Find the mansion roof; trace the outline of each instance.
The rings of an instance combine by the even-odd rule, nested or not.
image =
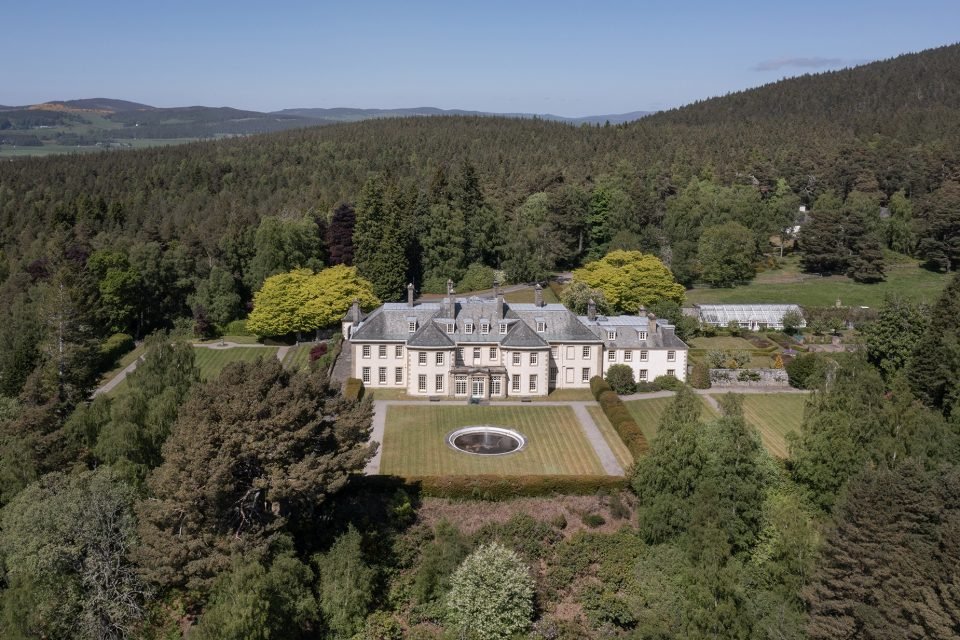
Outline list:
[[[603,344],[612,348],[688,348],[674,335],[673,327],[662,320],[652,320],[644,316],[578,316],[561,304],[506,303],[502,298],[458,298],[448,297],[443,300],[417,303],[385,303],[355,324],[351,338],[352,342],[404,342],[409,346],[425,348],[450,348],[458,344],[496,344],[509,348],[547,348],[550,344],[563,343]],[[645,331],[645,339],[641,340],[639,331]],[[652,322],[655,330],[649,331]]]

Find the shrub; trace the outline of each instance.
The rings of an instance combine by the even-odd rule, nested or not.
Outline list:
[[[605,379],[599,376],[595,376],[590,379],[590,390],[595,399],[599,399],[599,396],[605,391],[611,391],[612,389]]]
[[[101,344],[99,349],[100,353],[101,366],[105,368],[111,367],[120,357],[134,348],[134,338],[128,334],[118,333],[112,335]]]
[[[223,335],[246,336],[255,335],[246,328],[246,320],[235,320],[228,323],[223,329]]]
[[[354,378],[348,378],[343,393],[344,398],[351,401],[358,401],[363,398],[365,391],[363,383],[360,379]]]
[[[322,342],[310,348],[309,357],[309,361],[314,362],[318,360],[328,352],[328,345],[326,342]]]
[[[807,389],[810,379],[816,368],[817,362],[817,356],[813,354],[800,355],[790,361],[785,367],[790,385],[799,389]]]
[[[464,275],[457,285],[457,291],[462,292],[469,292],[492,289],[495,276],[493,269],[480,263],[474,263],[469,265]]]
[[[596,396],[599,404],[607,418],[631,453],[635,457],[645,454],[649,448],[648,444],[642,432],[633,419],[625,405],[617,394],[604,383],[607,389],[602,391]],[[595,389],[600,390],[601,386],[597,384]]]
[[[635,389],[634,373],[631,366],[624,364],[616,364],[609,367],[606,377],[606,381],[615,392],[622,395],[633,393]]]
[[[553,517],[550,522],[552,526],[559,530],[563,530],[567,527],[568,523],[565,515],[561,513]]]
[[[706,354],[706,358],[712,368],[725,368],[728,360],[729,360],[729,353],[724,350],[711,350]]]
[[[453,499],[465,499],[497,501],[514,499],[520,497],[531,497],[561,495],[594,495],[600,489],[615,491],[623,489],[626,485],[626,479],[618,476],[535,475],[517,476],[473,475],[475,476],[427,476],[406,478],[412,483],[419,485],[420,495]]]
[[[609,505],[610,513],[613,518],[619,520],[625,519],[629,517],[630,511],[624,503],[620,494],[615,494],[610,498]]]
[[[585,514],[581,517],[582,523],[591,528],[596,528],[601,526],[607,522],[604,517],[598,514]]]
[[[684,384],[674,376],[666,375],[661,375],[654,379],[653,383],[664,390],[675,391],[679,390]]]
[[[482,640],[496,640],[522,633],[528,629],[533,615],[534,584],[527,567],[516,553],[495,542],[480,547],[466,558],[454,574],[447,600],[447,619],[459,637],[473,637]]]
[[[636,392],[640,393],[655,392],[663,390],[659,385],[653,382],[647,381],[639,381],[636,385]]]
[[[313,556],[313,561],[318,570],[318,600],[327,625],[335,637],[349,638],[361,630],[373,602],[376,570],[365,560],[362,549],[362,535],[351,525],[345,533],[338,537],[327,553]]]
[[[757,372],[749,369],[746,369],[739,371],[737,378],[739,382],[756,382],[760,381],[761,375]]]
[[[698,389],[705,389],[710,388],[711,384],[709,367],[702,361],[695,361],[692,366],[689,382],[692,387]]]

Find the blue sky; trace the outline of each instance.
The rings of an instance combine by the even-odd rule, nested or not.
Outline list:
[[[832,69],[960,41],[960,4],[957,0],[756,2],[709,1],[617,2],[530,1],[418,2],[414,0],[331,2],[168,1],[151,3],[109,1],[53,2],[10,2],[0,12],[4,32],[0,42],[0,104],[22,104],[83,97],[122,98],[160,106],[207,105],[269,110],[291,107],[397,107],[430,106],[502,112],[535,112],[574,116],[666,108],[808,72]]]

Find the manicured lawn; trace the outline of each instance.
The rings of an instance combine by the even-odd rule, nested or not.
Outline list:
[[[833,306],[838,298],[843,305],[879,307],[886,294],[895,294],[907,299],[934,302],[948,281],[947,276],[922,269],[916,262],[903,259],[888,268],[886,281],[874,284],[859,284],[844,276],[819,277],[799,273],[795,266],[759,274],[751,284],[737,287],[715,289],[709,288],[687,290],[686,295],[687,303],[794,303],[804,306]]]
[[[587,409],[614,455],[622,468],[626,470],[634,461],[633,457],[623,441],[616,432],[611,424],[599,406],[588,406]]]
[[[624,403],[650,444],[655,437],[660,417],[673,399],[672,397],[654,398],[628,401]],[[703,420],[710,420],[716,417],[716,412],[700,397],[702,405],[701,416]]]
[[[604,475],[604,471],[592,447],[583,434],[581,426],[572,409],[564,406],[464,406],[394,405],[387,409],[380,474],[410,476],[492,474],[497,475],[518,475],[577,474]],[[456,451],[447,445],[445,436],[459,427],[486,424],[515,429],[528,439],[523,451],[501,456],[479,456]]]
[[[309,368],[309,356],[310,350],[318,343],[303,343],[289,349],[284,358],[283,363],[284,367],[292,371],[301,371]]]
[[[200,371],[201,380],[209,380],[218,376],[224,367],[231,362],[243,361],[252,362],[259,358],[276,358],[277,347],[238,347],[225,349],[203,348],[195,348],[195,354],[196,364]]]
[[[205,344],[219,344],[221,341],[226,342],[232,342],[238,344],[248,344],[252,345],[259,344],[259,339],[255,336],[243,335],[245,336],[230,335],[226,335],[221,338],[216,338],[198,341],[198,343]]]
[[[777,457],[786,458],[788,454],[785,437],[791,431],[799,433],[801,426],[805,404],[808,396],[804,394],[743,394],[743,409],[747,421],[756,427],[766,448]]]

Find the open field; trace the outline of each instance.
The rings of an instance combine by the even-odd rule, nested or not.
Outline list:
[[[580,424],[571,408],[563,406],[518,406],[391,405],[387,410],[380,473],[404,476],[463,475],[487,474],[498,475],[583,475],[604,475],[604,470],[592,447],[583,434]],[[527,445],[522,451],[500,456],[478,456],[456,451],[447,445],[446,436],[457,427],[487,424],[515,429],[527,438]]]
[[[178,145],[197,141],[201,138],[172,138],[164,139],[158,138],[146,139],[122,139],[123,146],[117,146],[103,147],[91,145],[80,146],[74,145],[43,144],[42,146],[24,146],[0,145],[0,159],[7,158],[43,156],[58,154],[91,153],[105,151],[119,151],[127,149],[136,149],[160,146]]]
[[[629,450],[615,430],[599,406],[587,406],[588,413],[594,421],[614,455],[617,461],[624,470],[628,469],[632,465],[634,461],[633,457]]]
[[[788,262],[785,268],[760,273],[751,284],[732,288],[698,288],[686,291],[687,303],[794,303],[804,306],[833,306],[838,298],[843,305],[878,307],[888,293],[908,299],[934,302],[948,281],[947,276],[922,269],[917,262],[901,257],[897,263],[889,265],[886,281],[874,284],[859,284],[844,276],[821,277],[814,275],[800,273],[795,262]]]
[[[807,394],[772,394],[743,394],[743,405],[745,419],[758,429],[763,443],[770,453],[778,457],[785,458],[788,454],[785,437],[791,431],[799,433],[801,426]]]
[[[655,438],[658,424],[661,416],[673,398],[670,397],[654,398],[628,401],[624,403],[649,443]],[[715,418],[717,414],[701,397],[702,407],[701,416],[703,420],[709,420]]]
[[[239,347],[224,349],[202,348],[195,348],[196,364],[200,371],[200,378],[205,381],[217,377],[224,367],[231,362],[243,361],[251,362],[259,358],[276,358],[277,347]]]

